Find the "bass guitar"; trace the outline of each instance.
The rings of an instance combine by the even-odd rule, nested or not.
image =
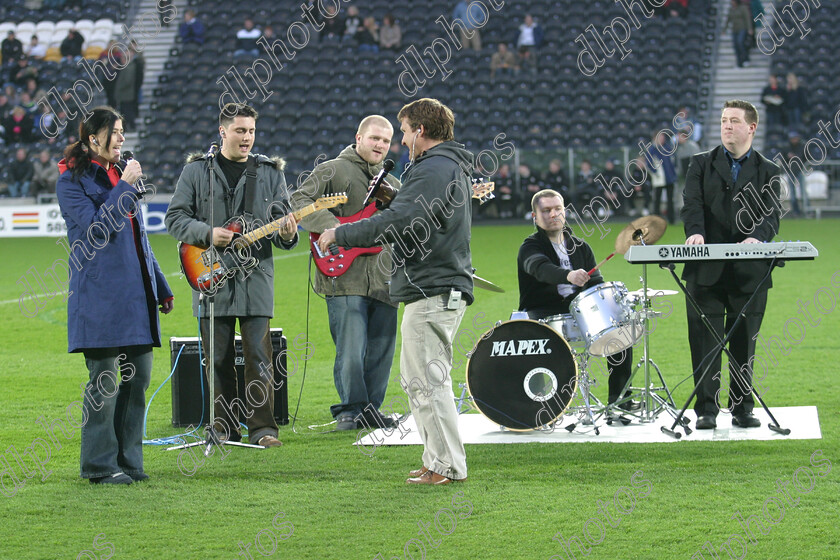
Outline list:
[[[330,251],[326,253],[321,250],[317,242],[320,237],[318,233],[309,233],[310,246],[314,262],[319,271],[329,277],[338,277],[347,272],[355,259],[363,255],[378,254],[384,247],[380,246],[365,248],[345,248],[334,244],[330,247]],[[493,198],[494,183],[481,180],[474,180],[472,187],[472,198],[477,199],[483,204]],[[358,213],[345,217],[336,217],[341,224],[353,223],[372,216],[377,210],[376,202],[371,202]],[[375,196],[379,202],[388,205],[397,192],[392,188],[386,199],[381,198],[386,194]]]

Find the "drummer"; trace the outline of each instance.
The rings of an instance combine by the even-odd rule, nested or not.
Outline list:
[[[543,319],[554,315],[570,313],[570,302],[582,291],[605,281],[597,269],[591,276],[586,272],[596,266],[596,260],[590,246],[582,239],[573,235],[571,229],[566,225],[564,201],[561,194],[551,189],[545,189],[533,194],[531,205],[536,232],[525,239],[518,252],[519,311],[527,312],[529,319]],[[611,405],[621,398],[621,392],[630,378],[632,363],[632,346],[626,350],[607,356],[609,373],[608,392],[608,401]],[[619,405],[623,410],[633,410],[638,406],[628,399]],[[628,390],[623,397],[630,396]]]

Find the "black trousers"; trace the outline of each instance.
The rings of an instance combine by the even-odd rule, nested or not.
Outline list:
[[[763,289],[755,297],[749,308],[744,310],[745,315],[728,344],[729,350],[737,363],[729,363],[730,377],[728,407],[734,415],[751,412],[754,406],[752,392],[752,365],[755,352],[755,337],[759,331],[766,306],[767,290]],[[708,287],[689,282],[686,287],[721,338],[730,330],[751,294],[740,292],[735,286],[718,286]],[[697,392],[694,410],[698,416],[707,415],[716,416],[720,408],[719,398],[721,369],[721,350],[717,350],[711,360],[711,365]],[[688,333],[695,383],[699,383],[703,370],[698,371],[698,367],[706,355],[713,351],[717,343],[687,300]]]
[[[235,367],[235,350],[234,341],[236,317],[215,317],[215,352],[215,382],[214,393],[215,427],[221,437],[236,441],[241,440],[239,414],[245,415],[249,436],[249,442],[256,444],[263,435],[278,435],[273,408],[274,400],[272,352],[268,317],[239,317],[244,363],[245,395],[238,395],[237,379]],[[200,324],[202,343],[206,359],[204,363],[209,363],[209,318],[202,318]]]

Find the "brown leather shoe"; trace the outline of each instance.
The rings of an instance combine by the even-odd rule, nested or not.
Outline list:
[[[459,480],[451,479],[439,474],[433,472],[433,471],[428,470],[424,473],[417,477],[407,479],[406,482],[409,484],[442,485],[449,484],[455,482],[462,482],[467,480],[466,478]]]
[[[257,443],[262,446],[267,448],[270,447],[278,447],[282,446],[282,442],[275,437],[270,435],[265,435],[259,439]]]
[[[429,469],[424,466],[419,469],[413,470],[408,473],[412,477],[418,477],[422,475],[428,471]]]

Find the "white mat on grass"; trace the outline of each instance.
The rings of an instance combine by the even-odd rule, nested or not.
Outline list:
[[[696,418],[692,410],[685,414],[691,419],[691,434],[686,436],[683,429],[675,430],[684,435],[678,440],[660,431],[662,426],[670,428],[674,419],[666,413],[661,413],[652,423],[640,423],[635,417],[630,425],[607,425],[603,418],[596,421],[600,434],[596,435],[592,426],[578,424],[571,433],[564,427],[577,421],[577,417],[565,416],[562,425],[556,427],[553,432],[538,431],[516,432],[504,429],[480,414],[472,413],[459,415],[459,430],[464,444],[521,443],[570,443],[593,442],[628,443],[661,443],[679,441],[727,441],[804,439],[821,439],[821,431],[816,406],[801,406],[797,407],[771,407],[771,411],[781,427],[790,429],[791,433],[786,436],[772,431],[767,427],[769,418],[763,409],[755,409],[754,413],[762,423],[762,427],[748,429],[732,427],[730,414],[720,413],[717,418],[717,428],[713,430],[695,430]],[[402,430],[394,430],[389,436],[381,428],[357,441],[356,445],[372,446],[387,445],[422,445],[413,416],[404,421]]]

